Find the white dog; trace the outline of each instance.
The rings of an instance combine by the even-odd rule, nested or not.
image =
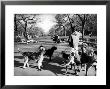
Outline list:
[[[40,47],[41,52],[42,51],[38,59],[38,70],[42,71],[41,70],[42,63],[44,58],[45,49],[42,45],[42,47]]]
[[[71,70],[73,65],[74,66],[75,74],[78,74],[76,73],[75,64],[76,66],[75,59],[75,54],[76,50],[73,48],[72,47],[70,54],[69,59],[68,57],[69,61],[66,65],[66,73],[67,75],[67,70],[69,65],[71,65]]]

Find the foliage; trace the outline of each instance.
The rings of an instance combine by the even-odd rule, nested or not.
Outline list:
[[[55,31],[56,34],[63,35],[67,36],[70,35],[73,30],[77,30],[83,33],[83,35],[89,35],[91,33],[95,33],[92,35],[97,35],[97,15],[95,14],[56,14],[56,17],[55,17],[57,21],[56,20],[57,25],[55,26],[53,26],[55,27],[51,29],[51,34],[53,30],[53,34]]]
[[[49,34],[47,35],[52,35],[50,36],[57,34],[61,36],[68,36],[73,32],[71,31],[77,30],[83,33],[83,37],[84,35],[88,35],[91,34],[96,36],[97,34],[97,14],[56,14],[55,17],[56,21],[56,25],[55,25],[49,30]],[[28,39],[27,34],[31,35],[33,37],[37,35],[37,36],[40,35],[38,36],[44,35],[43,30],[42,32],[42,28],[38,27],[37,23],[40,21],[39,16],[41,15],[37,14],[15,14],[14,17],[14,28],[15,36],[19,35],[24,36],[24,38]]]

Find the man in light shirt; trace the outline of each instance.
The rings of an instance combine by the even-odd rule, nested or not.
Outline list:
[[[72,44],[71,49],[72,51],[74,47],[75,53],[75,57],[78,59],[76,60],[80,62],[80,57],[78,53],[78,49],[79,39],[81,35],[81,33],[77,31],[73,31],[72,35],[71,33],[71,37],[72,41],[71,39]]]

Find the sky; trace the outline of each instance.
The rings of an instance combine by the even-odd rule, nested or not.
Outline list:
[[[55,20],[56,22],[55,15],[53,14],[43,14],[39,16],[40,20],[37,24],[38,27],[42,28],[42,29],[46,35],[47,33],[48,35],[49,30],[56,24]]]

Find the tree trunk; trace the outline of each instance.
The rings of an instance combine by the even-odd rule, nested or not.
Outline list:
[[[64,35],[66,38],[66,30],[64,26],[62,25],[64,29]]]
[[[84,13],[84,18],[82,18],[79,14],[75,14],[78,16],[82,23],[82,49],[81,47],[83,53],[84,51],[83,50],[83,46],[84,34],[84,26],[86,21],[86,17]]]
[[[24,32],[24,36],[27,41],[28,39],[27,28],[27,22],[26,20],[24,29],[25,31]]]
[[[17,31],[17,27],[16,20],[16,15],[15,13],[14,19],[14,23],[15,27],[14,30]]]
[[[84,29],[85,21],[86,20],[82,21],[82,52],[84,52],[83,47],[84,35]]]
[[[66,36],[66,29],[65,31],[65,38]]]

